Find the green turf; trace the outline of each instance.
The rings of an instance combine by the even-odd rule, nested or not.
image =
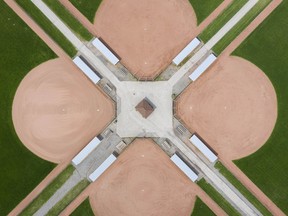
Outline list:
[[[76,169],[71,165],[70,165],[60,173],[35,199],[24,209],[20,215],[21,216],[29,216],[34,214],[42,205],[46,203],[53,194],[66,182],[73,173],[73,171]]]
[[[208,17],[223,1],[224,0],[200,0],[202,1],[196,0],[189,0],[195,12],[197,19],[197,23],[198,25]]]
[[[57,0],[43,0],[54,12],[63,22],[65,22],[68,27],[76,34],[83,39],[87,41],[90,41],[93,37],[93,35],[76,19],[61,3]]]
[[[215,53],[219,55],[241,32],[258,16],[261,11],[265,9],[265,7],[273,0],[261,0],[242,18],[224,37],[212,48]]]
[[[267,209],[251,192],[234,176],[221,162],[217,162],[215,166],[219,171],[235,188],[255,207],[265,216],[272,216],[272,215]]]
[[[92,23],[94,22],[94,18],[97,10],[100,5],[100,2],[101,4],[102,0],[90,0],[86,1],[82,0],[70,0],[70,1],[85,17]]]
[[[201,180],[196,183],[214,200],[229,216],[240,216],[240,214],[225,198],[211,185],[203,178]]]
[[[249,1],[247,0],[234,0],[216,19],[210,24],[209,24],[207,28],[205,28],[203,32],[199,35],[199,38],[206,43],[209,39],[213,37],[237,12]]]
[[[277,205],[287,214],[288,214],[288,138],[288,87],[288,42],[287,38],[288,32],[288,1],[284,0],[281,4],[236,50],[233,54],[244,58],[250,61],[262,69],[269,78],[273,84],[277,94],[278,104],[278,118],[272,135],[263,147],[255,153],[245,158],[235,161],[235,163],[261,190]]]
[[[47,214],[47,216],[58,216],[73,200],[89,185],[89,181],[85,179],[81,181],[75,186],[65,195],[63,199],[58,202]]]
[[[45,16],[31,1],[32,0],[16,0],[16,1],[31,17],[31,18],[35,20],[38,24],[55,42],[71,57],[75,56],[77,52],[75,48],[72,44]]]
[[[216,216],[212,210],[198,197],[196,198],[198,199],[196,199],[192,214],[190,215],[193,216]]]
[[[91,207],[89,200],[89,198],[88,198],[80,204],[73,212],[71,215],[72,216],[94,216],[94,214]]]
[[[1,52],[0,65],[0,130],[0,171],[1,175],[0,186],[0,215],[6,215],[23,199],[30,193],[55,166],[55,165],[39,158],[26,149],[16,135],[12,121],[11,113],[13,100],[16,90],[24,76],[32,69],[43,62],[57,57],[40,38],[2,1],[0,1],[0,24],[1,28],[0,39],[0,48]]]

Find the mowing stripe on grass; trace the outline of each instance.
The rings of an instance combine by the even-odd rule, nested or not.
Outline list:
[[[29,15],[54,41],[71,57],[75,56],[77,52],[75,48],[65,36],[47,19],[44,14],[42,14],[40,10],[30,1],[32,0],[16,0],[16,1]]]
[[[73,171],[76,169],[71,165],[70,165],[62,171],[43,191],[24,209],[20,215],[21,216],[30,216],[34,214],[40,207],[44,205],[55,192],[66,182],[73,173]]]
[[[244,158],[234,161],[234,163],[272,200],[288,216],[288,156],[288,114],[287,110],[288,104],[288,74],[287,70],[288,66],[288,42],[287,38],[288,32],[288,18],[287,14],[288,8],[288,1],[285,0],[272,12],[264,22],[259,25],[256,29],[232,54],[246,59],[260,68],[266,74],[273,84],[277,95],[278,109],[278,117],[273,131],[270,137],[265,144],[256,152]]]
[[[81,181],[75,186],[66,194],[62,200],[60,200],[52,209],[51,208],[47,214],[47,216],[58,216],[74,199],[91,183],[86,179],[85,179]]]
[[[235,188],[255,207],[265,216],[272,216],[272,215],[268,210],[252,193],[235,177],[222,163],[218,161],[215,165],[215,168],[219,170],[219,171]]]
[[[93,37],[93,36],[77,19],[62,5],[59,1],[51,0],[43,0],[51,10],[53,10],[56,15],[76,34],[82,38],[83,40],[90,41]]]
[[[215,35],[231,18],[249,1],[247,0],[234,0],[216,19],[204,29],[204,30],[199,36],[200,39],[205,42],[205,43]]]
[[[201,180],[196,183],[214,200],[229,216],[240,216],[241,214],[225,199],[213,186],[206,182],[206,181],[203,177]]]
[[[241,32],[261,13],[272,0],[259,0],[255,6],[235,25],[216,45],[212,48],[215,53],[219,55]]]

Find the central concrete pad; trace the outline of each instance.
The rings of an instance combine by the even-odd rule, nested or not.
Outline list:
[[[173,111],[172,88],[168,82],[160,81],[158,82],[122,82],[117,90],[118,101],[117,102],[117,134],[121,137],[160,137],[169,131],[173,130]],[[143,117],[140,112],[139,112],[134,108],[145,99],[149,100],[149,103],[154,105],[154,109],[147,118]]]

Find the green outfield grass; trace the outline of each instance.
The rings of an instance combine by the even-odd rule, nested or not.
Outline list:
[[[267,209],[251,192],[234,176],[221,162],[217,162],[215,166],[219,171],[235,188],[255,207],[265,216],[272,216],[272,215]]]
[[[30,216],[34,214],[42,205],[46,203],[53,194],[66,182],[73,173],[73,171],[76,169],[71,165],[70,165],[60,173],[44,190],[27,206],[20,215],[21,216]]]
[[[1,28],[0,39],[0,48],[1,52],[0,65],[0,130],[0,171],[1,175],[0,184],[0,215],[6,215],[23,199],[30,193],[55,166],[55,164],[42,160],[30,152],[21,142],[15,132],[12,120],[12,104],[15,93],[21,81],[29,71],[38,65],[46,61],[58,57],[49,48],[3,1],[0,1],[0,24]]]
[[[196,183],[214,200],[229,216],[240,216],[240,214],[225,198],[211,185],[203,178],[201,180]]]
[[[85,17],[92,23],[94,22],[94,18],[97,10],[100,5],[100,2],[101,4],[102,0],[90,0],[86,1],[80,0],[70,0],[70,1]]]
[[[189,0],[195,12],[197,19],[197,23],[198,25],[208,17],[223,1],[224,0],[200,0],[202,1],[196,0]]]
[[[29,15],[34,21],[38,23],[38,24],[55,42],[71,57],[75,56],[77,52],[74,46],[66,38],[42,13],[30,0],[16,0],[16,1]]]
[[[89,41],[93,38],[93,36],[77,19],[62,5],[59,1],[51,0],[43,0],[54,12],[62,21],[66,23],[66,24],[73,32],[84,40]]]
[[[272,0],[261,0],[242,18],[224,37],[212,48],[215,53],[219,55],[241,32],[260,14]]]
[[[70,216],[94,216],[94,214],[91,207],[89,200],[89,198],[88,198],[82,202],[73,212]]]
[[[190,215],[193,216],[216,216],[212,210],[198,197],[196,198],[198,199],[196,199],[192,214]]]
[[[216,19],[210,24],[209,24],[207,28],[205,28],[203,32],[199,35],[199,38],[205,42],[205,43],[217,33],[233,16],[249,1],[247,0],[234,0]]]
[[[58,216],[73,200],[89,185],[89,181],[85,179],[81,181],[75,186],[65,195],[63,199],[58,202],[47,214],[47,216]]]
[[[288,42],[287,38],[288,34],[288,1],[284,0],[281,4],[235,51],[233,55],[242,57],[250,61],[262,69],[269,78],[273,84],[277,94],[278,104],[278,118],[272,135],[263,147],[255,153],[247,157],[234,162],[266,195],[288,215],[288,135],[287,131],[288,127],[288,53]]]

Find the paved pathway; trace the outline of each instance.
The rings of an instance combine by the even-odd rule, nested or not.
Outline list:
[[[215,187],[222,192],[235,207],[246,215],[259,215],[259,212],[246,200],[242,198],[236,193],[216,174],[193,152],[172,132],[167,132],[167,136],[191,161],[196,164]],[[100,73],[107,77],[116,87],[120,86],[119,83],[120,82],[108,68],[87,48],[53,12],[40,0],[31,0],[48,18],[67,38],[82,54],[89,61],[100,71]],[[176,82],[206,55],[209,54],[210,50],[214,44],[222,38],[253,6],[259,0],[251,0],[241,9],[241,13],[237,13],[227,24],[223,26],[217,34],[208,41],[207,45],[202,48],[180,69],[179,73],[177,72],[168,82],[172,85],[176,84]],[[117,91],[121,91],[121,89],[117,89]]]

